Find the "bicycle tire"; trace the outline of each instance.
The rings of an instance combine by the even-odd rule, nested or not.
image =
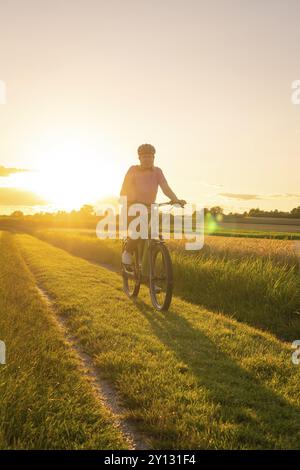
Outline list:
[[[126,294],[129,298],[134,298],[138,296],[140,288],[140,284],[141,284],[139,272],[138,254],[138,250],[135,250],[132,256],[133,260],[133,271],[134,272],[130,273],[126,270],[126,267],[122,264],[123,289]]]
[[[151,267],[149,287],[151,300],[152,304],[154,308],[160,311],[167,311],[171,303],[173,291],[173,271],[171,258],[168,250],[166,246],[162,243],[158,243],[151,247]],[[158,281],[165,280],[165,293],[163,293],[162,299],[158,298],[158,294],[157,290],[158,286]],[[163,261],[163,268],[165,279],[158,272],[156,264],[158,264],[158,259],[159,255]]]

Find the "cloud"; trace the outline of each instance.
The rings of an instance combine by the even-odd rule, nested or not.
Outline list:
[[[219,193],[219,195],[230,198],[241,200],[257,200],[264,199],[264,198],[258,195],[254,194],[245,194],[227,193]]]
[[[48,204],[48,202],[32,192],[15,188],[0,187],[0,206],[29,206],[44,205]]]
[[[240,200],[258,200],[279,199],[300,199],[300,194],[294,193],[272,194],[261,195],[257,194],[247,194],[225,193],[219,193],[219,195],[225,197]]]
[[[269,196],[269,198],[273,198],[288,199],[298,199],[300,198],[300,194],[294,193],[285,193],[281,194],[274,194]]]
[[[11,168],[7,168],[3,166],[0,166],[0,177],[6,177],[10,175],[11,174],[19,172],[25,172],[30,170],[23,169]]]

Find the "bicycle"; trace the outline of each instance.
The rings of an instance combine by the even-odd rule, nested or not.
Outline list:
[[[130,270],[126,265],[122,264],[123,290],[129,298],[135,298],[138,296],[141,284],[146,283],[149,287],[151,301],[154,308],[160,311],[167,311],[171,303],[173,290],[173,271],[171,258],[168,249],[165,244],[161,232],[156,240],[149,238],[145,240],[140,240],[133,254],[133,262]],[[158,206],[175,205],[171,200],[169,202],[158,204]],[[125,247],[127,240],[123,240],[122,252]]]

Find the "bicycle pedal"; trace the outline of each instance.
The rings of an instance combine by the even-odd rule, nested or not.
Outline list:
[[[129,265],[122,263],[123,269],[128,273],[132,274],[134,273],[134,269],[133,265]]]

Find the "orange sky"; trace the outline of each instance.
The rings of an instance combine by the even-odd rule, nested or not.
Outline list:
[[[244,210],[253,207],[288,210],[300,204],[299,174],[300,106],[291,104],[291,82],[300,78],[300,34],[299,30],[300,4],[297,0],[210,0],[151,0],[109,0],[50,0],[3,0],[1,6],[0,54],[1,59],[0,78],[7,86],[7,103],[0,105],[0,168],[0,214],[20,208],[27,211],[77,207],[86,202],[94,202],[108,195],[117,195],[125,172],[130,165],[136,163],[136,149],[140,143],[151,142],[157,149],[157,165],[162,168],[171,186],[180,197],[209,206],[218,204],[228,210]]]

